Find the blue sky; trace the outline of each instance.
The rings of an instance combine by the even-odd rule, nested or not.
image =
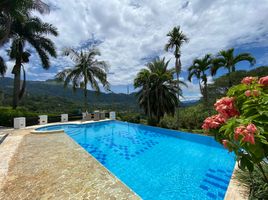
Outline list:
[[[127,92],[127,86],[133,91],[132,83],[135,76],[145,63],[158,56],[170,59],[170,68],[174,65],[173,55],[164,51],[164,46],[168,39],[165,34],[175,26],[180,25],[185,34],[190,38],[190,42],[182,47],[182,59],[183,71],[181,75],[182,80],[187,80],[187,70],[193,59],[209,53],[215,54],[220,50],[235,47],[236,53],[243,52],[249,52],[256,57],[257,61],[255,67],[268,64],[268,27],[267,23],[268,15],[268,0],[262,0],[255,1],[249,0],[165,0],[161,1],[143,0],[81,0],[77,1],[69,0],[43,0],[52,6],[51,13],[40,17],[45,21],[53,24],[58,28],[59,34],[58,38],[51,37],[57,47],[59,56],[64,47],[82,48],[92,43],[93,36],[102,54],[98,59],[107,61],[110,66],[110,72],[108,79],[114,92]],[[73,65],[68,58],[60,56],[56,59],[51,60],[52,64],[50,70],[43,70],[37,56],[34,52],[31,58],[31,63],[26,65],[27,75],[27,80],[44,80],[53,78],[56,73],[65,68]],[[183,89],[185,99],[196,99],[200,97],[199,87],[196,80],[192,83],[188,82],[188,88]],[[5,57],[9,68],[7,76],[11,76],[10,72],[15,61],[8,61],[5,50],[8,44],[0,50],[1,56]],[[242,63],[238,65],[238,69],[249,69],[248,63]],[[209,76],[209,81],[213,83],[213,78]],[[221,71],[218,75],[225,73]]]

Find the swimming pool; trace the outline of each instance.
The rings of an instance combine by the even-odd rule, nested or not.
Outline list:
[[[79,125],[69,124],[43,127],[36,130],[40,131],[55,130],[63,129],[68,135],[101,163],[142,198],[146,200],[162,200],[181,199],[185,200],[190,199],[224,199],[224,198],[235,163],[234,155],[229,153],[210,137],[203,136],[147,126],[117,121],[109,121],[105,122],[91,123]]]

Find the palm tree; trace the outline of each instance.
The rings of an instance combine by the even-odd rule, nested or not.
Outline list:
[[[13,21],[24,21],[25,19],[30,17],[30,12],[34,10],[37,11],[42,14],[44,13],[48,13],[49,11],[49,6],[40,0],[2,0],[0,3],[0,46],[1,46],[6,42],[7,42],[10,37],[11,30],[11,26]]]
[[[243,53],[236,55],[234,55],[234,48],[230,48],[232,49],[224,50],[220,51],[217,56],[214,60],[213,62],[213,66],[211,69],[211,74],[212,76],[216,75],[217,72],[219,68],[224,68],[228,70],[229,84],[228,84],[230,88],[232,85],[232,81],[230,75],[233,71],[234,73],[236,69],[236,64],[242,61],[247,61],[252,65],[254,65],[256,61],[254,57],[249,53]]]
[[[102,55],[97,49],[94,48],[87,51],[83,50],[77,51],[74,49],[67,49],[64,51],[64,55],[69,56],[75,64],[73,68],[69,68],[62,71],[57,74],[56,78],[61,81],[64,81],[64,86],[67,87],[71,81],[74,92],[78,87],[83,88],[84,92],[84,103],[86,111],[88,107],[87,90],[88,84],[90,84],[91,88],[98,92],[100,91],[99,84],[98,82],[100,82],[106,90],[109,90],[109,84],[107,80],[108,64],[103,61],[99,61],[94,57]]]
[[[30,52],[26,51],[25,47],[27,43],[33,47],[37,51],[38,55],[41,60],[42,65],[44,69],[48,69],[50,67],[49,56],[56,57],[56,52],[54,44],[51,40],[44,36],[50,35],[57,36],[58,34],[56,28],[50,24],[42,22],[39,18],[28,18],[23,21],[18,20],[12,22],[11,27],[10,37],[12,38],[11,48],[8,52],[11,59],[15,60],[15,65],[13,68],[12,72],[14,75],[14,80],[13,103],[14,110],[17,106],[19,101],[22,97],[24,93],[25,87],[25,78],[26,78],[24,69],[23,64],[29,62]],[[21,78],[21,69],[24,73],[24,78],[23,83],[21,88],[20,82]]]
[[[188,80],[191,81],[193,76],[195,76],[198,80],[199,78],[199,83],[200,91],[203,96],[204,100],[206,106],[208,106],[208,99],[207,80],[207,76],[206,72],[211,68],[212,64],[212,58],[210,54],[206,54],[203,58],[194,60],[192,65],[189,67],[188,72]]]
[[[48,13],[49,11],[49,6],[40,0],[3,0],[1,1],[0,2],[0,47],[4,45],[10,38],[11,34],[11,28],[12,22],[17,20],[22,21],[29,17],[30,16],[30,12],[34,10],[37,11],[42,14],[44,13]],[[3,77],[4,76],[6,71],[6,66],[3,58],[0,55],[0,73]]]
[[[165,50],[167,51],[172,50],[174,54],[175,58],[175,67],[177,79],[178,80],[179,80],[179,77],[179,76],[181,72],[181,59],[180,61],[181,55],[181,48],[184,43],[188,43],[189,42],[189,38],[181,31],[180,26],[176,26],[178,27],[174,27],[167,35],[169,37],[169,41],[168,42],[165,46]],[[177,87],[179,88],[179,84]],[[178,96],[179,98],[179,95]]]
[[[177,93],[181,94],[181,90],[178,87],[178,80],[173,80],[173,74],[175,73],[175,69],[168,69],[169,60],[166,63],[165,58],[161,59],[157,59],[152,62],[147,64],[147,69],[142,69],[137,75],[134,81],[134,88],[141,88],[137,94],[140,107],[144,109],[145,112],[148,116],[150,121],[153,119],[158,123],[165,113],[174,115],[176,107],[178,106],[178,102]],[[182,84],[186,84],[181,81],[180,82]]]

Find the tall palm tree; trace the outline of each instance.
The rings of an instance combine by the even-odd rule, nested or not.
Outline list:
[[[203,58],[199,59],[195,59],[190,67],[189,66],[188,73],[188,80],[191,81],[193,76],[195,76],[198,80],[199,78],[199,83],[200,91],[203,96],[204,100],[206,106],[208,106],[208,99],[207,80],[207,76],[206,72],[211,69],[212,63],[212,58],[210,54],[206,54]]]
[[[40,0],[4,0],[0,1],[0,47],[4,45],[7,41],[8,42],[11,36],[11,26],[13,21],[22,21],[26,19],[30,16],[30,12],[34,10],[37,11],[42,14],[44,13],[48,13],[49,11],[49,6],[42,1]],[[3,77],[7,68],[3,59],[0,55],[0,73]]]
[[[174,115],[176,107],[178,106],[178,102],[177,93],[181,94],[181,90],[178,87],[178,80],[173,80],[173,74],[175,73],[175,69],[168,69],[169,60],[166,63],[165,58],[161,59],[157,59],[152,62],[147,64],[147,69],[143,69],[138,73],[136,79],[135,77],[134,84],[135,88],[141,88],[137,94],[140,107],[142,107],[149,118],[149,120],[154,119],[158,123],[165,113]],[[181,84],[185,84],[181,81],[180,82]]]
[[[25,85],[25,72],[23,64],[29,62],[30,52],[26,51],[25,47],[27,43],[36,50],[40,59],[41,59],[42,67],[47,70],[50,67],[49,56],[56,57],[56,52],[54,44],[50,39],[46,38],[47,35],[51,35],[56,36],[58,35],[57,29],[50,24],[42,22],[39,18],[28,18],[23,21],[18,20],[12,22],[11,26],[11,30],[10,34],[12,39],[11,48],[8,53],[11,59],[15,59],[15,64],[12,71],[14,75],[13,108],[15,109],[17,106],[19,101],[22,97],[24,93]],[[22,88],[20,83],[21,81],[21,70],[23,70],[24,77],[23,81]]]
[[[247,61],[251,64],[249,65],[254,65],[256,61],[254,57],[249,53],[243,53],[236,55],[234,55],[234,48],[230,48],[232,49],[224,50],[220,51],[217,56],[214,60],[213,62],[213,66],[211,69],[211,75],[213,76],[217,74],[218,69],[223,68],[228,70],[229,82],[229,87],[233,86],[232,85],[232,81],[230,75],[233,71],[234,73],[236,69],[236,64],[242,61]]]
[[[165,46],[165,50],[167,51],[172,50],[175,57],[175,67],[177,79],[178,80],[179,80],[179,77],[179,76],[181,72],[181,59],[180,61],[181,55],[181,48],[184,43],[188,43],[189,42],[189,38],[181,31],[180,26],[176,26],[178,27],[174,27],[167,35],[169,38],[168,42]],[[177,87],[179,88],[179,84]],[[178,96],[179,98],[179,95]]]
[[[91,88],[98,92],[100,91],[99,85],[98,81],[102,84],[105,89],[109,90],[109,84],[107,80],[108,64],[104,61],[99,61],[94,57],[102,55],[98,52],[100,51],[94,48],[86,51],[85,50],[77,51],[74,49],[67,49],[64,51],[64,55],[69,56],[75,64],[73,68],[69,68],[62,71],[57,74],[56,78],[61,81],[64,81],[64,86],[67,87],[71,81],[73,89],[74,90],[77,88],[83,88],[84,92],[84,103],[86,111],[88,107],[87,88],[90,83]]]
[[[7,42],[10,36],[11,30],[11,26],[13,21],[23,21],[27,18],[29,18],[31,11],[35,10],[42,14],[44,13],[48,13],[49,11],[49,6],[42,1],[40,0],[1,0],[0,3],[0,46],[1,46],[6,42]]]

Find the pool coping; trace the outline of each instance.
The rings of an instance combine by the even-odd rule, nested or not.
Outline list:
[[[10,132],[24,130],[33,129],[30,133],[35,134],[58,134],[63,133],[67,135],[75,144],[77,144],[74,140],[65,133],[64,130],[48,131],[39,131],[34,129],[45,127],[48,126],[62,125],[65,124],[76,124],[74,125],[85,124],[98,123],[112,121],[125,122],[123,121],[107,119],[106,120],[94,121],[83,121],[79,120],[79,121],[48,123],[49,124],[40,125],[28,126],[22,129],[10,129],[6,132]],[[235,180],[235,178],[234,174],[238,167],[236,162],[227,190],[225,194],[224,200],[242,200],[247,199],[248,193],[247,195],[247,191],[245,191],[245,187],[241,187],[241,185],[237,184],[237,180]],[[13,140],[14,145],[10,146],[7,150],[8,153],[5,155],[4,153],[6,159],[2,159],[7,161],[3,163],[0,162],[0,190],[4,183],[4,179],[8,172],[9,161],[10,161],[16,152],[19,146],[19,145],[23,138],[23,136],[21,136],[16,139],[13,138],[14,142]],[[126,187],[132,192],[139,198],[141,199],[141,197],[116,176],[89,153],[82,147],[79,144],[78,146],[85,151],[97,162],[101,165],[103,169],[109,172],[113,176],[117,179]],[[164,130],[168,130],[174,132],[179,132],[187,134],[193,134],[187,132],[176,130],[169,129],[158,127],[148,126],[150,127],[157,128]],[[5,141],[2,143],[9,142],[9,137],[6,137]],[[236,191],[242,191],[243,195],[239,194],[237,194],[238,192]],[[131,124],[147,126],[142,124],[131,123]],[[201,135],[198,134],[198,136],[204,136],[209,137],[211,136]],[[3,153],[4,152],[0,152],[0,158],[1,157]]]
[[[249,191],[246,185],[242,183],[239,183],[235,176],[236,171],[239,170],[238,166],[238,162],[236,162],[231,178],[227,189],[226,191],[224,200],[247,200],[249,195]]]

